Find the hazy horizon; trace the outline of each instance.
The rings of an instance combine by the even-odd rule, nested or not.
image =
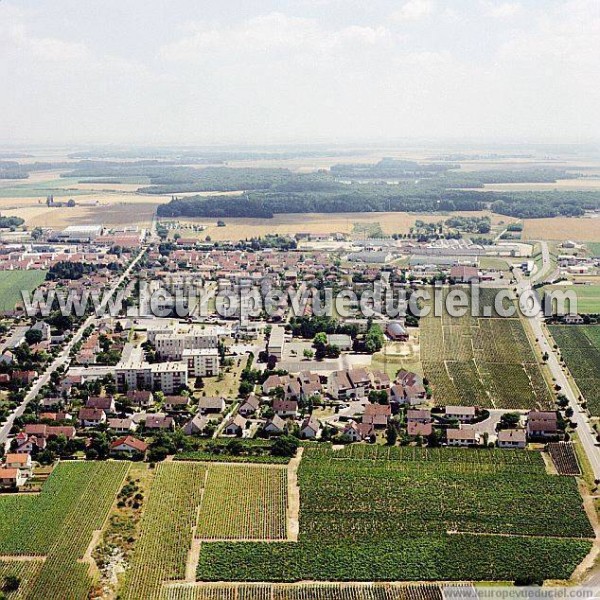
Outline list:
[[[196,2],[185,0],[83,2],[74,0],[0,0],[0,70],[4,84],[0,102],[0,146],[154,145],[159,146],[251,146],[317,144],[463,143],[513,145],[596,143],[600,138],[600,88],[596,80],[600,55],[600,3],[595,0],[457,0],[450,5],[439,0],[401,0],[397,1],[319,0]]]

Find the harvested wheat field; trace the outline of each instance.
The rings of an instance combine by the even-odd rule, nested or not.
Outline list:
[[[45,197],[22,197],[0,198],[0,210],[4,216],[16,216],[24,218],[28,227],[63,227],[74,224],[101,223],[108,226],[115,225],[137,225],[141,227],[148,226],[158,205],[167,202],[169,198],[162,196],[143,195],[122,193],[100,193],[96,194],[74,196],[76,207],[47,207]]]
[[[461,188],[467,190],[497,192],[511,192],[534,191],[538,192],[558,190],[559,191],[591,191],[600,190],[600,178],[583,179],[565,179],[547,183],[537,182],[515,183],[502,183],[484,184],[484,188]]]
[[[527,240],[534,240],[538,239],[551,240],[564,240],[571,239],[577,241],[598,241],[600,238],[600,218],[596,218],[554,217],[556,218],[538,219],[528,219],[524,220],[524,227],[523,238]]]
[[[70,208],[65,207],[59,208],[52,208],[42,205],[6,210],[2,209],[2,214],[6,216],[17,216],[25,219],[26,225],[30,228],[39,226],[44,227],[63,228],[69,225],[99,223],[107,226],[126,225],[137,225],[141,227],[146,227],[150,224],[157,205],[153,203],[121,203],[123,204],[77,206]]]
[[[208,235],[214,241],[242,239],[270,234],[291,235],[301,232],[316,234],[337,233],[351,234],[356,224],[362,225],[370,223],[379,224],[384,234],[408,233],[418,219],[427,222],[442,221],[449,218],[450,214],[419,214],[399,212],[371,212],[367,213],[307,213],[277,214],[271,219],[233,218],[225,218],[226,227],[217,227],[215,221],[201,218],[195,219],[186,218],[172,219],[184,222],[207,225],[207,229],[197,234],[202,238]],[[490,216],[494,225],[502,221],[506,223],[516,220],[512,218],[481,211],[451,213],[455,215]]]

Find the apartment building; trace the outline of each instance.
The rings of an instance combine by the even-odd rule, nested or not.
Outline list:
[[[183,327],[176,327],[148,330],[148,339],[155,347],[157,352],[162,359],[171,360],[182,360],[184,350],[209,349],[216,349],[218,346],[218,332],[213,328],[203,328],[195,326]]]
[[[279,360],[281,360],[283,354],[283,350],[285,342],[285,332],[284,328],[278,325],[273,325],[272,328],[268,343],[268,351],[269,355],[273,355]]]
[[[217,348],[199,348],[197,349],[187,349],[183,350],[182,357],[187,364],[188,370],[189,377],[204,377],[217,376],[219,369],[219,353]]]
[[[116,367],[116,380],[119,391],[144,389],[159,390],[167,394],[173,394],[179,391],[180,387],[188,384],[188,363],[184,361],[171,361],[169,362],[151,364],[146,362],[128,363],[119,363]]]

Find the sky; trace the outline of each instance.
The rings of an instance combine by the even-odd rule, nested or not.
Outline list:
[[[0,0],[0,144],[84,144],[88,143],[201,145],[212,144],[331,143],[413,140],[447,140],[588,142],[600,139],[600,0],[30,0]]]

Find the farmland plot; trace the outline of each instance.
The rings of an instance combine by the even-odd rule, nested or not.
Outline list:
[[[562,355],[578,386],[587,403],[590,413],[594,416],[600,416],[600,326],[574,325],[549,326],[551,333],[559,347]]]
[[[28,560],[0,561],[0,581],[4,581],[7,576],[14,576],[18,577],[20,581],[20,585],[18,590],[6,594],[7,600],[24,600],[29,597],[32,585],[39,573],[43,565],[42,559]]]
[[[483,460],[476,462],[438,462],[435,455],[442,455],[447,449],[429,449],[430,460],[348,460],[332,451],[329,457],[311,458],[311,448],[306,448],[299,474],[302,502],[300,514],[300,538],[312,540],[325,539],[333,528],[337,540],[378,541],[391,519],[395,526],[385,534],[388,541],[416,532],[459,532],[570,537],[593,537],[593,532],[584,512],[576,483],[568,478],[549,477],[542,464],[528,465],[522,471],[517,464],[504,463],[499,460],[490,464],[485,458],[486,451],[472,451]],[[553,514],[552,523],[548,519],[548,514]],[[563,510],[557,512],[555,506],[561,506]]]
[[[355,445],[336,451],[325,445],[305,448],[298,475],[301,499],[299,542],[280,543],[208,542],[202,545],[197,578],[206,581],[376,581],[513,579],[525,573],[543,578],[567,578],[589,549],[593,530],[583,509],[576,482],[572,478],[546,475],[541,453],[486,450],[399,448]]]
[[[440,317],[430,315],[420,320],[421,357],[425,376],[429,379],[433,392],[433,400],[440,405],[477,405],[490,408],[549,408],[553,406],[553,398],[540,370],[539,362],[519,318],[503,318],[493,309],[490,317],[475,316],[451,317],[445,313]],[[493,307],[493,290],[480,288],[480,315],[486,306]]]
[[[40,574],[32,589],[31,598],[40,598],[44,597],[79,600],[87,597],[92,582],[88,575],[89,565],[81,562],[95,530],[101,529],[129,467],[129,463],[122,462],[89,463],[93,468],[90,478],[79,496],[76,508],[67,514],[60,533],[56,536]]]
[[[558,473],[562,475],[581,475],[581,471],[578,462],[572,443],[566,442],[558,442],[554,443],[549,443],[547,446],[548,451],[556,468]]]
[[[22,303],[22,291],[32,292],[45,280],[46,270],[14,270],[12,271],[0,271],[0,311],[12,311],[17,303]]]
[[[0,513],[3,517],[0,521],[0,555],[47,555],[56,542],[60,531],[65,527],[70,516],[78,512],[82,498],[90,482],[102,474],[112,474],[115,467],[112,463],[72,462],[64,462],[59,464],[44,485],[41,492],[38,496],[11,495],[7,496],[0,496]],[[120,468],[127,467],[127,463],[115,463]],[[100,487],[96,492],[100,494],[104,491]],[[120,472],[119,468],[115,476],[117,480]],[[83,514],[79,519],[84,519],[87,515]]]
[[[591,541],[571,539],[454,535],[438,536],[421,536],[407,536],[399,542],[355,543],[351,545],[334,541],[331,536],[321,543],[228,543],[220,542],[203,544],[198,571],[198,578],[205,581],[261,581],[268,580],[280,582],[308,580],[329,581],[370,581],[513,580],[518,577],[533,577],[567,579],[592,547]]]
[[[63,462],[56,467],[38,496],[9,496],[0,498],[0,508],[3,518],[0,522],[0,553],[8,555],[46,555],[46,559],[28,584],[24,598],[37,599],[43,597],[79,600],[86,600],[92,582],[88,575],[88,565],[80,561],[92,540],[93,531],[101,528],[129,466],[128,462],[79,462],[75,463]]]
[[[204,539],[267,539],[280,540],[286,538],[287,471],[284,467],[253,465],[221,465],[215,464],[209,466],[206,487],[200,511],[197,537]]]
[[[438,585],[432,584],[410,585],[368,584],[311,584],[284,585],[270,584],[215,586],[208,585],[204,586],[166,588],[162,600],[232,600],[236,599],[241,600],[442,600],[442,588]]]
[[[186,559],[190,548],[206,475],[206,466],[198,463],[187,462],[173,463],[161,463],[151,487],[147,505],[141,521],[141,532],[133,553],[131,564],[127,573],[123,598],[134,600],[142,598],[148,600],[160,598],[162,581],[183,579],[185,575]]]

